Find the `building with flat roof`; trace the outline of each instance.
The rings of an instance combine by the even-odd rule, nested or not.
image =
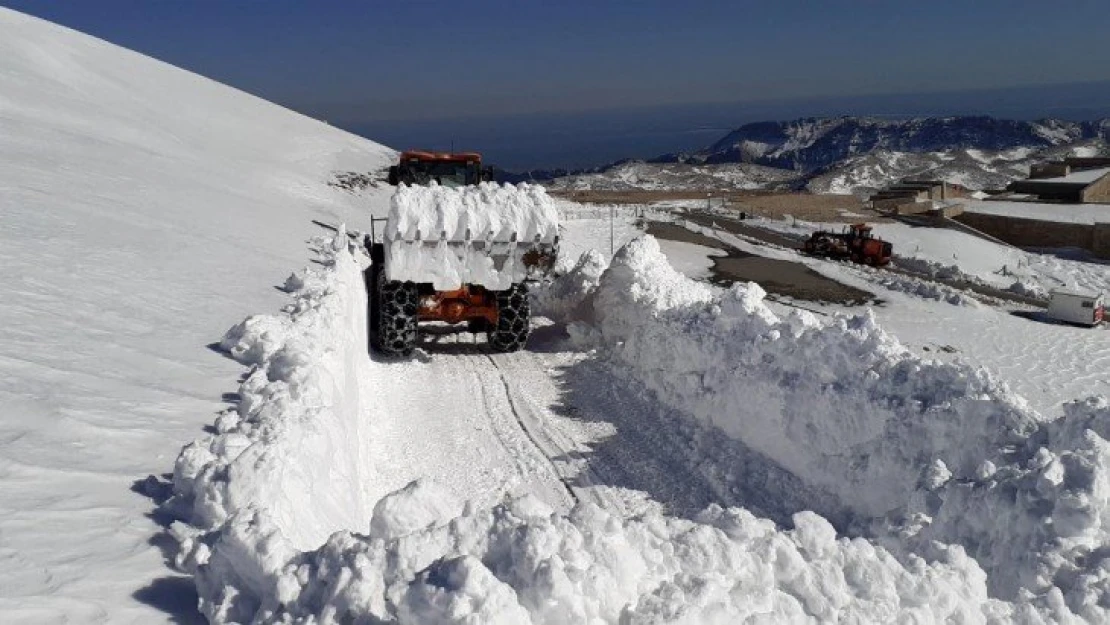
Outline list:
[[[932,211],[935,204],[967,196],[966,189],[958,185],[951,184],[941,180],[905,179],[897,183],[889,185],[868,198],[873,209],[898,214],[911,214]]]
[[[1007,189],[1010,193],[1027,196],[1030,201],[1069,203],[1110,203],[1110,158],[1090,158],[1070,157],[1063,160],[1037,164],[1031,167],[1030,179],[1009,183]],[[1010,195],[1000,199],[1020,199]]]

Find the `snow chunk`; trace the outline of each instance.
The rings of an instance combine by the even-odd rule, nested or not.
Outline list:
[[[592,299],[593,294],[607,265],[605,258],[597,251],[592,249],[583,253],[571,270],[565,274],[556,278],[551,284],[532,292],[532,305],[535,314],[545,316],[553,321],[566,324],[576,321],[586,321],[592,319],[593,304]]]
[[[375,505],[370,526],[371,536],[388,540],[399,537],[429,526],[442,525],[459,514],[462,506],[449,491],[429,480],[416,480],[400,490],[383,498]]]
[[[438,562],[421,573],[417,580],[409,587],[399,611],[400,621],[433,625],[528,625],[533,622],[528,613],[518,602],[515,591],[496,577],[474,556],[462,557]]]

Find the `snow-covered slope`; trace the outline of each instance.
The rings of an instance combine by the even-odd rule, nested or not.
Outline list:
[[[868,194],[894,182],[907,178],[944,180],[950,183],[974,190],[1005,188],[1009,182],[1027,178],[1031,164],[1069,156],[1097,156],[1110,153],[1110,148],[1104,140],[1096,139],[1043,148],[1020,147],[1003,150],[969,149],[950,149],[928,152],[914,152],[878,150],[844,159],[810,177],[806,185],[807,190],[817,193]]]
[[[311,219],[362,226],[373,196],[358,198],[327,185],[334,170],[375,170],[387,164],[392,151],[214,82],[64,28],[0,8],[0,264],[4,273],[0,310],[0,610],[3,622],[157,622],[177,611],[195,614],[192,582],[166,568],[149,497],[132,489],[133,483],[168,470],[182,443],[195,437],[222,407],[221,395],[233,390],[240,366],[206,348],[249,311],[273,309],[283,301],[275,288],[288,268],[306,263],[305,239],[319,231]],[[147,493],[160,495],[153,481]]]

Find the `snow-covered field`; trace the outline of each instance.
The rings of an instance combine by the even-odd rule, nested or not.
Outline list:
[[[458,623],[1105,622],[1110,616],[1110,406],[1106,372],[1110,332],[1040,324],[923,280],[898,281],[872,269],[809,259],[806,266],[882,296],[884,306],[816,315],[767,301],[757,284],[714,287],[702,281],[709,248],[664,244],[639,234],[645,208],[587,207],[560,202],[561,278],[533,289],[534,330],[527,352],[494,355],[472,334],[432,327],[411,359],[380,359],[366,352],[365,252],[344,231],[324,233],[312,219],[359,228],[389,207],[385,191],[344,192],[328,185],[335,171],[375,171],[395,153],[195,76],[6,10],[0,13],[1,257],[8,274],[0,321],[0,622],[344,622]],[[939,272],[956,247],[979,280],[1014,271],[1036,289],[1053,279],[1105,285],[1105,267],[1055,259],[1045,267],[1002,246],[972,245],[955,235],[890,229],[881,233]],[[796,254],[721,235],[739,249],[797,259]],[[529,189],[499,188],[513,202]]]
[[[800,262],[820,273],[851,286],[877,293],[886,303],[873,309],[882,326],[911,348],[946,360],[957,359],[984,367],[1018,391],[1044,415],[1059,416],[1065,401],[1091,395],[1110,395],[1110,377],[1104,374],[1110,363],[1110,340],[1105,327],[1092,329],[1049,323],[1028,310],[1023,317],[1009,309],[979,304],[974,294],[923,279],[916,279],[848,264],[809,258],[790,250],[765,247],[718,230],[689,226],[745,252]],[[902,224],[874,224],[876,234],[893,242],[898,264],[929,274],[968,280],[1020,293],[1043,296],[1058,288],[1110,294],[1110,265],[1070,260],[1047,254],[1039,254],[997,244],[954,230],[912,227]],[[820,224],[797,221],[753,219],[761,228],[804,237],[817,228],[838,230],[843,224]]]
[[[1086,224],[1101,223],[1110,223],[1110,205],[1102,204],[1046,204],[1030,202],[984,201],[967,200],[962,202],[968,212],[1015,217],[1040,221]]]

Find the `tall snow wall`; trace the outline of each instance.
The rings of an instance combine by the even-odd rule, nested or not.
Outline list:
[[[653,238],[644,236],[623,247],[603,274],[586,258],[563,279],[576,285],[563,295],[562,308],[577,312],[571,333],[612,365],[613,373],[646,385],[664,403],[718,428],[771,458],[807,483],[830,492],[857,515],[855,526],[872,524],[875,537],[896,551],[928,553],[936,541],[964,546],[986,570],[992,593],[1004,599],[1033,598],[1040,609],[1065,621],[1075,617],[1099,623],[1110,617],[1110,405],[1104,397],[1066,404],[1063,420],[1046,423],[1019,398],[981,369],[962,364],[925,360],[911,353],[878,327],[871,313],[824,323],[802,310],[780,319],[763,301],[764,293],[755,283],[720,290],[689,280],[670,267]]]
[[[334,240],[320,239],[316,244],[324,269],[306,269],[286,282],[295,300],[279,315],[254,315],[229,330],[221,344],[226,353],[251,368],[238,391],[238,406],[217,419],[215,434],[184,447],[175,466],[173,507],[190,521],[192,528],[179,523],[174,529],[184,545],[178,562],[186,569],[200,569],[197,583],[213,580],[214,587],[200,593],[208,617],[229,588],[244,586],[264,596],[267,561],[283,561],[299,550],[317,548],[337,529],[368,529],[373,503],[365,494],[369,424],[364,422],[362,381],[368,376],[365,288],[359,264],[347,250],[347,236],[341,231]],[[246,517],[272,529],[264,544],[227,530]]]

